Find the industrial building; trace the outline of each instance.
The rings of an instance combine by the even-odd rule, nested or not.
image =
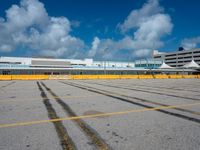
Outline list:
[[[199,65],[200,65],[200,48],[196,49],[186,50],[184,50],[172,52],[167,52],[169,53],[164,52],[160,52],[156,50],[153,51],[153,56],[154,60],[158,60],[163,61],[167,64],[172,67],[181,67],[185,65],[193,60],[195,62]]]

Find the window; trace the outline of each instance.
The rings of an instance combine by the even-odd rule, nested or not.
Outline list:
[[[195,53],[200,53],[200,51],[194,51],[196,52],[192,52],[194,53],[197,54]]]
[[[154,56],[154,58],[161,58],[161,56]]]
[[[2,74],[5,75],[10,75],[10,71],[5,70],[7,71],[2,71]]]
[[[166,57],[175,56],[177,55],[175,54],[171,54],[169,55],[165,55]]]
[[[192,52],[188,52],[186,53],[181,53],[177,55],[183,55],[192,54]]]
[[[177,58],[175,58],[167,58],[164,60],[173,60]]]

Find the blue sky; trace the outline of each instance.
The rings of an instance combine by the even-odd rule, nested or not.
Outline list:
[[[200,32],[199,28],[200,24],[198,10],[200,6],[200,1],[196,0],[187,0],[183,1],[177,0],[116,0],[58,0],[60,1],[53,0],[49,1],[45,0],[2,0],[0,8],[0,56],[49,56],[61,58],[83,58],[87,57],[100,60],[103,59],[118,60],[137,59],[149,57],[152,49],[157,49],[161,51],[175,51],[179,46],[183,46],[187,49],[198,47],[200,42]]]

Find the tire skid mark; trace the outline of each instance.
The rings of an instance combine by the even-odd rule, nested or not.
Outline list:
[[[118,97],[117,93],[113,94],[108,91],[103,90],[92,87],[86,86],[83,87],[82,85],[66,82],[68,83],[64,82],[61,82],[61,83],[75,87],[85,90],[95,93],[96,93],[109,97],[120,100],[121,101],[133,104],[141,107],[153,109],[154,107],[144,104],[137,102],[132,101],[127,99],[128,98],[124,98],[124,96],[120,96],[120,94]],[[172,112],[161,109],[157,109],[154,111],[156,111],[166,114],[180,118],[200,124],[200,119],[195,118],[184,115],[177,113]]]
[[[181,91],[179,90],[183,91],[187,91],[186,92],[188,91],[196,93],[199,93],[200,91],[188,89],[177,88],[175,87],[171,87],[157,86],[159,85],[153,86],[148,85],[140,84],[135,85],[137,86],[140,87],[138,86],[145,87],[150,87],[147,89],[152,88],[156,89],[155,90],[159,89],[161,91],[165,91],[160,89],[162,89],[162,88],[170,90]],[[133,84],[129,84],[128,88],[129,87],[132,86],[130,85],[136,86]],[[109,82],[105,82],[104,80],[104,83],[111,83]],[[117,83],[121,85],[123,84],[121,83]]]
[[[92,83],[90,84],[95,84],[105,86],[117,88],[130,90],[135,91],[143,92],[148,93],[162,95],[173,97],[179,98],[183,98],[188,100],[199,101],[200,101],[200,99],[196,98],[188,97],[181,96],[170,94],[165,93],[161,93],[153,91],[148,91],[143,89],[139,89],[127,87],[122,87],[111,85],[96,83]]]
[[[0,89],[7,87],[15,83],[15,81],[11,82],[7,84],[0,87]]]
[[[196,93],[199,93],[200,91],[192,90],[187,89],[189,90],[187,90],[179,88],[172,87],[170,88],[165,87],[161,86],[155,86],[157,87],[146,85],[148,86],[144,85],[138,85],[136,86],[146,87],[144,86],[156,89],[160,89],[161,91],[161,87],[162,88],[170,90],[181,91],[179,90],[184,91],[188,92],[186,91],[188,91]],[[131,85],[133,85],[132,83]]]
[[[120,95],[122,96],[133,99],[139,100],[139,101],[148,103],[157,105],[162,106],[167,106],[167,107],[171,105],[169,105],[157,102],[155,102],[148,100],[136,97],[124,95]],[[180,108],[174,108],[172,109],[178,110],[184,112],[190,113],[196,115],[200,115],[200,112],[196,112],[191,110]],[[111,87],[111,86],[111,85],[106,85],[108,84],[104,85],[106,84],[92,83],[88,83],[91,84],[95,84],[105,86]],[[113,86],[113,84],[112,87],[116,88],[124,89],[124,88],[116,86]],[[113,92],[112,92],[113,94],[115,93]]]
[[[127,88],[128,87],[131,87],[132,86],[140,88],[144,88],[143,87],[148,90],[155,90],[163,92],[167,92],[163,89],[174,91],[181,91],[179,90],[188,92],[189,91],[195,93],[199,93],[200,91],[192,90],[191,90],[187,89],[189,90],[178,88],[173,87],[169,88],[171,87],[157,86],[153,86],[140,84],[134,85],[136,84],[128,84]],[[119,85],[123,85],[125,84],[119,83],[117,84]],[[104,82],[105,84],[109,83],[108,84],[111,82]]]
[[[57,121],[59,122],[53,122],[53,124],[56,130],[56,132],[60,141],[60,143],[62,147],[63,150],[76,150],[76,148],[74,143],[70,137],[69,136],[66,129],[61,121]],[[43,102],[47,110],[49,119],[58,119],[59,117],[56,112],[54,108],[53,108],[51,103],[38,81],[37,80],[37,84],[40,91],[41,92],[41,96],[43,100]]]
[[[86,122],[81,119],[76,119],[78,120],[73,120],[76,124],[92,142],[95,146],[101,150],[109,150],[110,148],[107,144],[94,129],[89,126]],[[58,104],[60,104],[63,109],[67,114],[70,117],[75,117],[77,116],[75,112],[71,109],[72,108],[61,99],[49,88],[42,82],[41,83],[46,90],[52,95]]]

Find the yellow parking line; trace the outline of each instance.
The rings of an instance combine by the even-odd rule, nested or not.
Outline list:
[[[170,106],[165,106],[153,108],[136,109],[129,110],[125,111],[114,112],[97,114],[91,115],[87,115],[72,117],[61,118],[55,119],[45,120],[31,121],[21,122],[6,124],[0,124],[0,128],[13,127],[20,126],[24,126],[36,124],[39,124],[53,122],[69,120],[81,119],[90,118],[106,116],[110,116],[119,115],[127,114],[131,113],[142,112],[150,111],[163,109],[180,108],[193,106],[198,105],[200,105],[200,103],[193,103],[191,104],[186,104]]]

